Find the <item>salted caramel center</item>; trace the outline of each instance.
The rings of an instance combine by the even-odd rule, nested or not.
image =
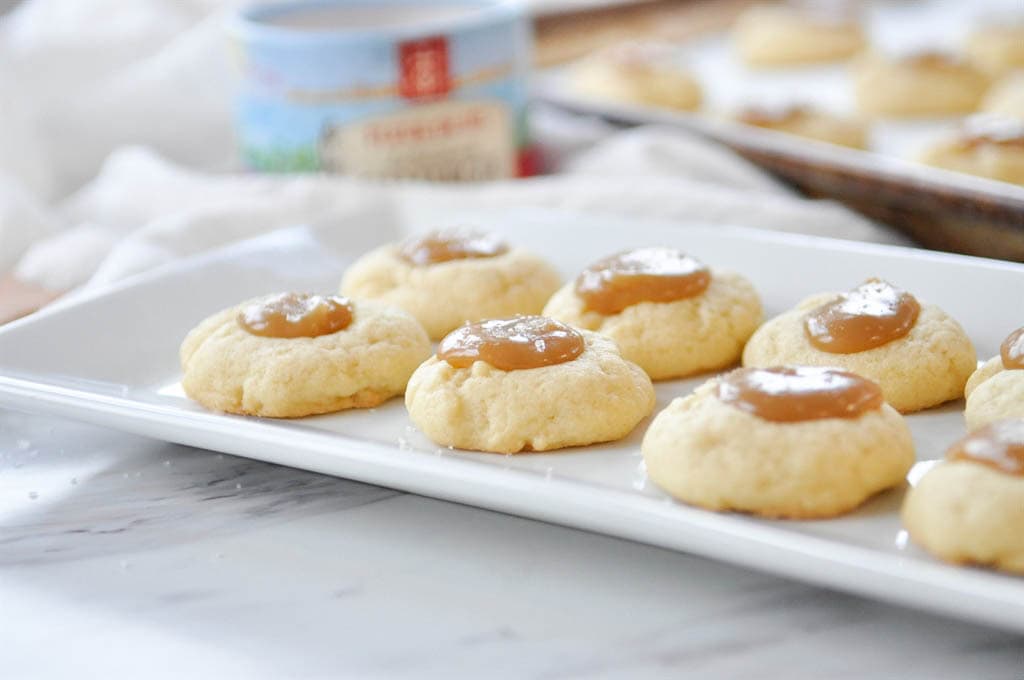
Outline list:
[[[825,352],[841,354],[855,353],[878,347],[907,335],[913,327],[920,312],[920,304],[912,295],[878,279],[870,279],[856,289],[840,295],[834,300],[816,308],[804,317],[804,331],[811,345]]]
[[[778,422],[797,422],[831,418],[855,418],[867,412],[879,409],[884,403],[882,390],[876,383],[849,372],[819,367],[776,367],[772,368],[744,368],[735,370],[721,377],[716,394],[720,401],[769,421]]]
[[[1000,349],[1000,353],[1002,364],[1005,369],[1024,369],[1024,326],[1011,333],[1002,343]]]
[[[602,260],[585,269],[576,279],[575,290],[584,303],[586,309],[607,315],[616,314],[631,306],[641,302],[669,302],[696,296],[705,291],[710,284],[711,272],[699,261],[678,250],[659,247],[651,247],[624,252]]]
[[[470,367],[475,361],[483,361],[496,368],[507,371],[542,367],[571,361],[583,352],[585,345],[584,337],[577,330],[550,318],[538,316],[521,316],[512,318],[489,320],[465,325],[448,334],[438,345],[437,357],[457,368]]]
[[[946,459],[956,461],[968,461],[982,464],[1008,474],[1017,475],[1024,475],[1024,419],[998,421],[972,433],[953,445],[947,452]]]
[[[1024,121],[1011,117],[988,114],[979,114],[969,117],[962,125],[958,141],[961,148],[972,149],[982,147],[1003,147],[1024,148]]]
[[[961,67],[964,65],[963,59],[952,53],[935,50],[921,50],[907,53],[898,58],[902,63],[915,68],[936,69],[947,69]]]
[[[245,306],[238,314],[237,321],[242,328],[253,335],[278,338],[317,337],[342,330],[349,326],[353,317],[353,309],[350,300],[337,296],[323,296],[305,293],[284,293],[266,297]]]
[[[493,257],[507,252],[510,247],[500,239],[491,234],[459,229],[434,232],[405,241],[400,245],[398,253],[401,258],[416,266],[424,266],[457,260]]]
[[[777,107],[763,106],[752,106],[742,109],[737,116],[737,120],[745,124],[760,127],[770,127],[794,123],[811,115],[811,110],[805,105],[786,105]]]

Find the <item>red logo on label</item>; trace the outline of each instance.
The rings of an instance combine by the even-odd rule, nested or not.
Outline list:
[[[406,42],[399,45],[400,80],[399,91],[402,97],[409,98],[432,97],[446,94],[451,88],[447,40],[443,36]]]

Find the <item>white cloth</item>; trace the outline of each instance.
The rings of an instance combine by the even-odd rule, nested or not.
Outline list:
[[[231,71],[222,30],[223,14],[209,11],[214,0],[27,0],[0,23],[0,270],[12,267],[18,277],[57,290],[104,283],[217,246],[295,224],[358,224],[354,219],[433,215],[440,224],[453,209],[483,211],[514,207],[556,207],[672,220],[685,224],[732,224],[872,241],[901,242],[902,238],[832,203],[799,198],[758,169],[723,148],[674,129],[646,128],[618,133],[600,123],[540,109],[534,115],[535,133],[561,175],[475,185],[436,185],[414,182],[375,184],[349,178],[318,175],[256,175],[236,170],[230,119]]]

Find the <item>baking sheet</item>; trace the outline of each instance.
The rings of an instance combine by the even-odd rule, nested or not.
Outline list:
[[[749,70],[735,59],[726,35],[714,35],[678,46],[678,59],[695,71],[705,88],[706,105],[701,112],[684,112],[588,97],[574,90],[569,75],[571,65],[538,74],[534,84],[534,97],[568,110],[625,125],[659,124],[682,127],[721,142],[812,195],[834,198],[869,216],[902,229],[926,247],[1024,261],[1024,187],[924,165],[916,161],[923,148],[957,127],[959,118],[877,121],[871,131],[872,152],[851,149],[733,122],[729,116],[742,106],[757,104],[809,103],[837,113],[854,114],[852,88],[846,64],[763,70]],[[917,2],[867,2],[867,20],[876,46],[908,52],[923,46],[957,47],[975,22],[1009,15],[1024,16],[1024,6],[1018,1],[999,0],[989,3]]]

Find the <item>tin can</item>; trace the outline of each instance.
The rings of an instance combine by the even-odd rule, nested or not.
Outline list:
[[[534,154],[529,146],[526,108],[530,47],[530,28],[520,3],[509,0],[451,0],[429,4],[412,0],[315,0],[255,6],[242,10],[230,21],[229,32],[241,71],[236,110],[238,135],[244,160],[253,169],[268,171],[329,171],[374,178],[415,178],[435,180],[487,180],[532,174]]]

